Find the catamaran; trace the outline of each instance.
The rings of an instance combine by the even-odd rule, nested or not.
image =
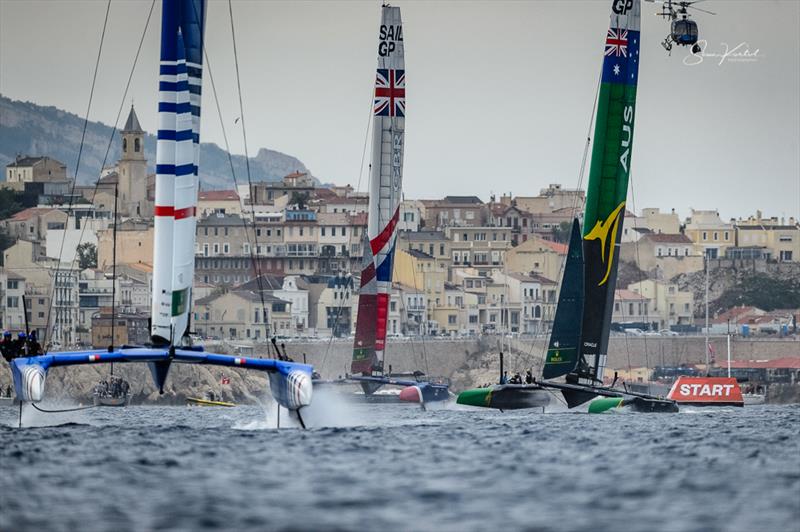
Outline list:
[[[639,62],[640,34],[640,0],[613,0],[598,96],[591,162],[582,233],[578,219],[574,220],[557,309],[542,374],[543,380],[531,385],[501,385],[464,391],[457,400],[462,404],[500,408],[528,408],[537,404],[550,389],[560,390],[569,408],[574,408],[600,396],[598,402],[590,406],[590,412],[598,412],[621,406],[630,406],[639,411],[677,411],[676,402],[617,388],[604,386],[603,382],[617,274],[619,249],[627,195],[632,149]],[[564,376],[565,383],[550,380]]]
[[[104,363],[139,362],[148,364],[157,389],[162,393],[172,363],[206,364],[263,371],[268,373],[272,396],[279,405],[285,408],[304,426],[300,410],[312,402],[312,366],[283,360],[259,359],[206,352],[189,341],[189,314],[191,309],[198,182],[199,144],[204,31],[206,12],[206,0],[163,0],[160,55],[156,183],[154,215],[155,219],[151,343],[144,346],[111,346],[106,350],[61,352],[13,359],[11,363],[15,392],[20,401],[20,424],[23,404],[40,402],[44,397],[47,371],[52,367]]]
[[[359,303],[350,380],[360,383],[365,394],[372,394],[385,385],[403,386],[398,399],[422,404],[449,399],[448,385],[394,377],[384,371],[384,355],[386,347],[387,323],[392,286],[393,266],[402,191],[402,177],[405,140],[406,86],[403,31],[400,8],[383,4],[378,47],[378,61],[374,93],[367,238],[365,242],[359,293]]]

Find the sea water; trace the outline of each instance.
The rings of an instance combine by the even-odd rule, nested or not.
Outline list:
[[[365,405],[324,409],[313,419],[316,429],[275,428],[276,413],[270,405],[223,408],[135,406],[53,414],[26,409],[23,420],[27,428],[17,428],[18,408],[0,406],[0,531],[46,530],[442,530],[653,531],[737,531],[794,532],[800,530],[800,405],[733,408],[683,408],[679,414],[605,414],[506,412],[451,407],[430,411],[404,405]],[[283,412],[282,424],[293,424]]]

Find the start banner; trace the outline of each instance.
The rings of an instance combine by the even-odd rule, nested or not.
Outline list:
[[[734,406],[743,406],[744,403],[740,387],[735,378],[721,377],[693,377],[681,376],[676,380],[668,394],[668,398],[683,404]]]

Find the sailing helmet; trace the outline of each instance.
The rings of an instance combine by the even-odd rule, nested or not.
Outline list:
[[[27,336],[32,340],[36,340],[37,338],[37,332],[34,330],[30,332],[31,333]]]
[[[6,338],[10,338],[12,336],[11,332],[6,330],[5,332],[4,330],[3,337]]]
[[[26,333],[24,332],[19,332],[18,334],[18,338],[21,339],[25,339],[26,337]]]

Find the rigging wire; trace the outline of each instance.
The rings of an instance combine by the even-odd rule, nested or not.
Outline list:
[[[258,232],[256,228],[255,213],[255,208],[253,194],[253,185],[247,143],[245,116],[243,105],[240,74],[235,32],[235,26],[231,0],[228,0],[228,4],[233,48],[240,116],[241,118],[242,130],[248,187],[250,196],[251,212],[253,219],[253,236],[256,248],[258,248]],[[265,333],[269,338],[269,325],[267,320],[266,305],[264,295],[263,276],[261,271],[260,262],[253,262],[256,269],[256,279],[260,301],[262,308],[262,320],[264,323]],[[253,251],[251,245],[251,261],[253,258]],[[280,359],[280,353],[278,353]]]
[[[233,181],[238,193],[238,181],[222,112],[207,50],[203,41],[203,52],[218,116],[225,146],[228,161],[230,168]],[[250,260],[257,279],[262,278],[263,274],[260,266],[260,262],[256,260],[255,254],[258,245],[254,203],[251,196],[251,209],[253,236],[256,242],[251,242],[249,227],[246,219],[242,216],[242,224],[247,242]],[[269,341],[269,328],[263,296],[261,300],[262,306],[262,319],[265,329],[265,339],[269,352],[271,344]],[[194,2],[192,5],[195,10],[195,15],[199,17]],[[252,196],[252,188],[250,188],[250,195]]]
[[[356,215],[358,215],[359,200],[361,200],[358,194],[360,193],[368,142],[374,109],[373,101],[374,95],[371,95],[368,115],[364,133],[364,140],[363,144],[357,184],[355,191],[354,205],[356,206]],[[334,331],[338,329],[339,320],[346,300],[342,300],[337,311],[331,336],[323,354],[320,373],[324,369],[334,336]],[[368,231],[368,224],[360,227],[367,238],[362,238],[362,242],[366,239],[366,244],[370,246]],[[360,287],[356,289],[354,280],[351,274],[352,291],[356,292],[360,291]],[[366,201],[368,205],[369,193],[367,191]],[[359,281],[361,276],[361,272],[359,272]],[[362,255],[367,251],[362,250]],[[349,268],[352,270],[352,263]]]
[[[147,33],[155,4],[155,0],[152,0],[134,59],[131,67],[126,85],[106,149],[101,167],[101,169],[105,167],[115,135],[117,131],[117,127],[138,61],[145,37]],[[56,287],[58,283],[64,240],[62,240],[58,263],[54,277],[47,314],[45,325],[45,335],[50,327],[50,322],[54,305]],[[98,179],[95,183],[92,193],[90,203],[93,204],[100,185],[100,179],[98,175]],[[79,237],[77,245],[81,244],[86,228],[87,224],[83,224]],[[75,267],[75,260],[70,265],[68,276],[71,277]],[[67,220],[72,209],[74,193],[70,200],[70,206]],[[45,355],[49,349],[51,342],[45,342]],[[77,180],[77,167],[76,169],[76,182]],[[88,121],[88,111],[86,119]],[[75,184],[73,183],[73,191]]]
[[[640,267],[641,262],[639,252],[639,248],[638,239],[635,239],[634,246],[636,257],[636,265],[638,272],[640,294],[643,298],[643,273]],[[636,215],[636,202],[635,198],[633,174],[631,171],[629,175],[630,190],[634,217],[634,229],[638,229],[638,223]],[[645,334],[643,342],[644,342],[644,346],[645,366],[649,374],[649,359],[647,341],[647,335]],[[649,306],[645,301],[645,319],[649,330],[650,327]],[[648,376],[648,393],[650,393],[650,379]],[[654,283],[654,297],[657,291]],[[626,340],[626,349],[627,347],[627,338]],[[629,367],[630,365],[630,358],[629,360]]]
[[[581,164],[579,170],[576,191],[580,190],[585,177],[587,160],[592,140],[592,130],[594,123],[599,100],[599,96],[602,79],[602,69],[598,76],[596,86],[591,113],[587,128],[586,139],[582,156]],[[568,251],[559,267],[559,277],[561,280],[558,287],[558,292],[559,296],[568,254]],[[578,216],[578,195],[575,193],[571,213],[571,218],[574,219]],[[544,347],[544,355],[540,357],[540,365],[536,369],[537,373],[542,373],[545,361],[548,344],[546,340]],[[528,354],[532,356],[535,343],[533,342]],[[547,328],[552,332],[552,325]],[[555,315],[552,316],[554,321]]]

